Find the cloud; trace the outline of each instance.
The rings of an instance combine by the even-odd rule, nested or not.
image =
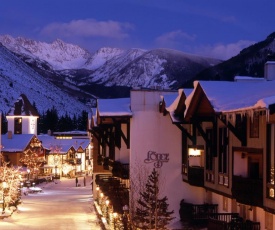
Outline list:
[[[235,43],[225,44],[219,44],[204,46],[196,47],[194,52],[201,55],[216,58],[226,60],[234,56],[238,55],[240,51],[249,46],[256,43],[254,42],[256,41],[243,40],[241,40]]]
[[[191,41],[195,40],[196,36],[194,35],[190,35],[180,30],[175,30],[177,31],[172,31],[168,33],[162,35],[156,38],[156,42],[159,46],[174,47],[174,48],[181,43],[182,43],[182,40],[186,40]]]
[[[68,37],[72,36],[77,37],[101,37],[110,38],[121,39],[125,38],[129,36],[127,31],[133,29],[133,25],[126,23],[122,23],[114,21],[108,20],[110,21],[97,21],[93,19],[87,19],[85,20],[73,20],[67,23],[59,23],[55,22],[48,25],[43,28],[40,33],[43,35],[51,36],[58,37],[56,36],[63,37]]]

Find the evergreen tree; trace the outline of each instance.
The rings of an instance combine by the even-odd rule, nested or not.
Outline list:
[[[56,131],[57,126],[59,118],[58,119],[58,114],[56,108],[53,106],[51,110],[47,110],[46,113],[45,119],[44,120],[44,124],[47,124],[47,129],[52,131]]]
[[[2,112],[1,115],[1,134],[3,134],[7,133],[8,125],[6,117]]]
[[[19,201],[19,196],[20,194],[18,192],[20,188],[20,180],[21,176],[19,171],[20,169],[21,168],[9,167],[9,162],[4,162],[4,157],[2,153],[0,153],[0,174],[1,182],[2,182],[0,186],[0,197],[2,197],[2,208],[2,212],[4,212],[6,206],[13,205],[17,206]],[[4,185],[4,182],[6,186],[2,186]]]
[[[159,187],[159,175],[155,168],[149,176],[147,182],[145,186],[145,191],[140,193],[140,197],[137,202],[138,203],[133,221],[135,226],[141,229],[149,229],[162,230],[167,229],[166,227],[169,223],[174,217],[170,216],[175,212],[173,211],[168,211],[169,204],[167,203],[168,197],[159,198],[160,194]]]
[[[84,109],[78,119],[78,130],[85,131],[87,130],[88,122],[88,115],[87,111],[84,111]]]

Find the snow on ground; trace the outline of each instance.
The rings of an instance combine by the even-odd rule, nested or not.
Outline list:
[[[86,187],[83,186],[83,177],[78,177],[81,187],[76,187],[74,179],[63,178],[54,182],[44,183],[36,186],[42,189],[42,192],[30,193],[27,195],[22,194],[22,204],[18,205],[18,210],[13,213],[11,217],[0,219],[0,229],[19,230],[19,229],[30,230],[65,230],[101,230],[94,208],[91,187],[90,183],[91,179],[90,177],[86,177]]]

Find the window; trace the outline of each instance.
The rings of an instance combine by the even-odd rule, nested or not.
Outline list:
[[[247,134],[247,120],[246,115],[236,114],[236,118],[235,125],[236,130],[239,134],[239,136],[244,140],[242,141],[246,141],[247,136],[246,132]]]
[[[182,135],[182,172],[183,174],[187,174],[188,168],[187,170],[188,166],[188,157],[187,142],[187,137],[183,132]]]
[[[211,144],[206,143],[206,169],[209,170],[213,170],[213,148]],[[212,141],[213,137],[213,133],[212,131],[214,130],[210,129],[208,129],[207,128],[206,133],[208,140]]]
[[[207,139],[212,143],[206,143],[206,181],[208,181],[214,183],[214,165],[213,148],[213,129],[207,129],[206,131]]]
[[[14,121],[14,133],[17,134],[22,134],[22,118],[21,117],[19,118],[15,118]]]
[[[259,112],[255,112],[253,116],[254,117],[250,119],[250,138],[259,138]]]
[[[219,150],[218,155],[219,159],[219,173],[223,173],[225,174],[227,173],[228,165],[228,135],[227,130],[224,126],[224,128],[219,128]]]

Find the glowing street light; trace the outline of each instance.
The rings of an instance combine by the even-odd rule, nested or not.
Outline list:
[[[30,179],[30,169],[27,169],[28,177],[28,182]]]
[[[118,215],[115,211],[113,214],[113,216],[114,222],[113,220],[114,226],[114,230],[116,230],[116,224]]]
[[[107,222],[108,224],[109,216],[109,212],[108,214],[109,210],[109,205],[110,201],[108,199],[105,201],[106,207],[106,216]]]

